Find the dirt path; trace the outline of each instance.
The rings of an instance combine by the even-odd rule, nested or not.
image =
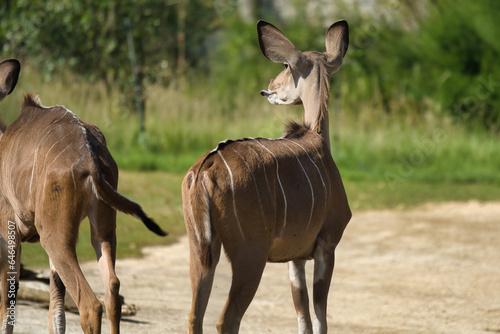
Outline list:
[[[500,203],[482,204],[473,202],[464,204],[449,204],[426,206],[410,211],[374,211],[355,214],[337,251],[337,262],[329,300],[329,320],[330,332],[343,333],[378,333],[382,334],[423,333],[500,333]],[[118,260],[117,269],[122,285],[121,292],[127,303],[134,304],[139,308],[137,315],[123,319],[121,326],[123,333],[185,333],[187,316],[190,306],[190,285],[188,277],[188,254],[187,239],[182,239],[178,244],[168,247],[145,249],[145,258]],[[266,268],[259,290],[243,320],[241,333],[297,333],[295,315],[290,296],[286,264],[269,264]],[[214,325],[225,301],[230,280],[230,267],[223,256],[218,268],[211,300],[205,321],[205,333],[215,333]],[[46,333],[46,309],[34,306],[20,305],[17,312],[16,333]],[[102,286],[95,263],[86,263],[83,269],[95,291],[102,293]],[[78,315],[67,314],[68,333],[81,333]],[[103,333],[109,333],[108,322],[103,321]],[[312,268],[312,263],[308,263],[308,273]]]

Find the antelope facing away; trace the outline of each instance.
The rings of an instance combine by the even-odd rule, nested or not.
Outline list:
[[[12,333],[14,324],[16,295],[18,284],[20,264],[21,242],[40,242],[50,259],[50,299],[48,325],[50,333],[65,333],[64,297],[66,288],[78,307],[81,326],[85,333],[101,333],[102,306],[92,291],[79,266],[75,249],[80,223],[85,217],[89,218],[91,230],[91,241],[95,250],[105,289],[105,306],[112,333],[118,333],[121,313],[121,302],[118,295],[120,283],[115,272],[116,238],[116,210],[132,215],[143,222],[150,230],[159,235],[166,235],[158,225],[147,216],[139,205],[117,192],[118,167],[106,147],[104,136],[96,126],[84,122],[62,105],[48,108],[42,107],[36,95],[27,95],[22,106],[21,114],[5,131],[0,140],[0,207],[1,281],[2,288],[0,312],[3,320],[2,327],[3,332]],[[20,69],[18,60],[9,60],[0,63],[0,101],[14,89]]]
[[[190,274],[192,289],[192,306],[189,317],[189,333],[202,333],[202,324],[213,282],[215,269],[218,262],[222,243],[232,267],[232,282],[228,298],[217,324],[218,333],[237,333],[243,316],[258,287],[266,262],[288,262],[292,293],[300,333],[327,333],[327,298],[334,266],[334,251],[351,217],[351,213],[341,178],[330,152],[328,106],[330,76],[340,68],[348,46],[348,26],[346,21],[337,21],[326,31],[326,52],[300,52],[275,26],[260,20],[257,26],[260,47],[265,57],[272,61],[285,64],[285,69],[269,83],[268,91],[260,92],[273,104],[304,104],[305,113],[303,125],[291,123],[283,138],[277,139],[250,138],[233,141],[225,141],[199,159],[190,169],[183,180],[182,191],[185,222],[190,245]],[[311,321],[305,275],[305,261],[314,258],[314,327]]]

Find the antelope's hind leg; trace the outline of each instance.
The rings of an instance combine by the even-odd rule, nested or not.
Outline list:
[[[89,214],[89,219],[91,227],[91,239],[96,255],[105,291],[105,297],[104,301],[106,310],[106,314],[111,326],[111,333],[115,334],[119,332],[119,325],[121,317],[121,300],[119,295],[120,283],[115,271],[116,253],[116,210],[111,207],[102,201],[96,200],[91,207]]]
[[[51,262],[50,267],[51,267],[50,280],[50,297],[48,317],[47,321],[48,325],[49,333],[53,334],[60,333],[65,333],[66,326],[65,309],[64,301],[65,293],[65,287],[62,281],[54,267]]]
[[[83,215],[82,210],[85,206],[82,198],[76,198],[72,188],[72,181],[69,185],[56,175],[51,177],[41,199],[37,201],[35,223],[40,236],[40,243],[48,255],[53,268],[56,272],[77,306],[80,314],[80,324],[84,333],[101,333],[102,306],[94,294],[90,286],[85,278],[77,260],[76,247],[80,223],[80,219]],[[60,185],[57,192],[53,192],[53,184]]]
[[[253,247],[249,244],[241,244],[237,252],[227,252],[232,268],[232,282],[228,298],[222,313],[217,323],[217,329],[219,334],[232,333],[238,333],[241,321],[243,316],[254,297],[260,282],[266,263],[268,253],[266,248],[257,246]]]
[[[314,254],[314,272],[313,295],[313,301],[315,314],[314,327],[314,334],[327,334],[327,301],[334,267],[335,257],[335,246],[319,243],[317,244]]]
[[[306,260],[293,260],[288,263],[291,289],[293,301],[297,316],[298,324],[298,334],[312,334],[312,325],[309,307],[309,300],[306,282],[305,268]]]
[[[210,243],[200,243],[190,235],[188,228],[188,232],[190,247],[190,274],[192,293],[192,306],[189,316],[188,333],[192,334],[196,333],[198,334],[203,332],[203,320],[211,292],[214,279],[215,271],[217,265],[220,257],[221,245],[221,241],[217,236],[213,236]]]

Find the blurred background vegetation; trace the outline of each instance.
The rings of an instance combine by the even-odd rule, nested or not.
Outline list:
[[[324,50],[324,32],[337,19],[346,19],[350,26],[350,43],[343,67],[331,80],[330,116],[333,154],[345,181],[352,207],[358,209],[409,206],[428,201],[451,200],[500,200],[500,152],[498,142],[500,129],[500,25],[496,17],[500,11],[500,2],[496,0],[418,0],[338,0],[165,0],[7,0],[0,3],[0,59],[19,58],[23,66],[17,90],[1,104],[2,116],[9,124],[18,116],[23,93],[36,91],[46,105],[63,104],[85,120],[97,124],[105,135],[110,149],[129,182],[140,179],[136,171],[147,172],[159,183],[159,173],[165,173],[173,186],[165,186],[175,198],[183,174],[198,157],[225,138],[258,137],[279,137],[287,120],[301,118],[302,106],[282,107],[272,106],[258,94],[282,68],[264,58],[259,50],[255,25],[258,19],[268,20],[280,28],[300,50]],[[137,63],[136,78],[145,104],[145,132],[141,131],[136,107],[133,75],[127,33],[132,35]],[[179,200],[174,207],[158,215],[179,225],[173,230],[183,230]],[[145,207],[160,205],[156,199],[144,197]],[[134,197],[134,186],[128,195]]]

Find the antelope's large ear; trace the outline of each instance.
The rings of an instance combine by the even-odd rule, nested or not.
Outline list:
[[[325,39],[326,47],[326,53],[328,56],[328,65],[335,68],[336,71],[342,64],[343,58],[347,51],[349,43],[349,29],[348,24],[345,20],[341,20],[332,24],[329,28],[326,33]]]
[[[280,30],[270,23],[261,20],[257,24],[258,38],[261,51],[266,58],[274,62],[283,63],[287,64],[300,73],[304,73],[310,65],[309,61],[293,44]]]
[[[20,70],[21,66],[19,61],[15,59],[10,59],[4,61],[0,63],[0,101],[4,99],[6,96],[12,92],[17,83]]]

